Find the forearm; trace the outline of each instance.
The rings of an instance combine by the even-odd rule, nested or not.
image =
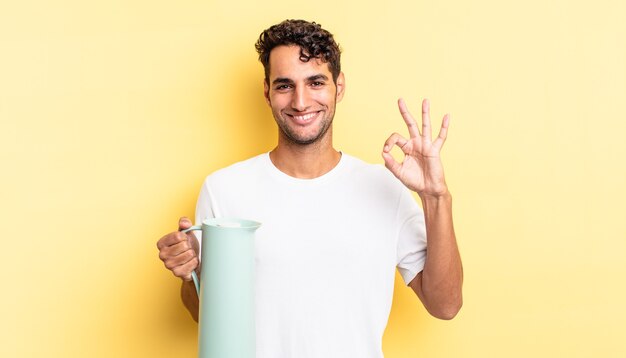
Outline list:
[[[421,277],[420,287],[422,295],[421,299],[430,313],[439,318],[449,319],[455,316],[462,304],[462,286],[463,276],[461,260],[455,237],[452,218],[452,199],[449,193],[439,196],[422,196],[422,202],[424,211],[427,236],[427,255],[425,265]]]
[[[181,296],[183,303],[190,313],[193,319],[198,323],[199,307],[199,301],[197,293],[193,281],[184,281],[183,279],[181,289]]]

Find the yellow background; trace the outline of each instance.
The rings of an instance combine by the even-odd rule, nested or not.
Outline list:
[[[262,98],[262,71],[252,47],[259,32],[284,18],[307,18],[333,31],[341,45],[348,90],[335,118],[335,145],[343,151],[380,164],[382,143],[392,131],[406,132],[394,100],[403,95],[416,115],[422,97],[429,97],[437,124],[446,111],[452,114],[451,130],[444,151],[444,164],[454,199],[455,224],[465,267],[465,305],[455,320],[447,322],[429,317],[409,289],[397,282],[393,309],[384,340],[385,357],[626,357],[626,290],[624,280],[626,272],[626,5],[621,1],[384,1],[351,3],[335,1],[86,1],[3,1],[0,7],[0,144],[1,184],[0,357],[195,357],[197,329],[178,300],[179,282],[159,262],[155,241],[175,228],[179,215],[192,216],[201,182],[213,170],[272,148],[277,132]]]

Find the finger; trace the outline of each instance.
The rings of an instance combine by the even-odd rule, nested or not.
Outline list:
[[[176,256],[188,250],[193,248],[191,244],[188,240],[186,240],[178,243],[177,244],[166,247],[161,250],[160,251],[159,255],[162,259],[163,260]]]
[[[393,133],[386,141],[384,145],[383,152],[384,153],[389,153],[393,147],[395,145],[396,145],[402,149],[405,154],[404,148],[408,142],[408,140],[399,134],[397,133]]]
[[[166,268],[173,270],[179,266],[183,265],[187,263],[196,257],[197,257],[194,251],[190,249],[178,255],[171,257],[164,261]]]
[[[176,231],[178,232],[172,232],[162,237],[157,243],[157,247],[160,251],[161,250],[166,247],[168,247],[177,244],[182,241],[187,241],[187,236],[183,233]]]
[[[192,224],[191,220],[187,217],[181,217],[179,220],[178,226],[178,230],[181,231],[189,228],[193,225]]]
[[[442,125],[437,138],[436,139],[433,143],[433,146],[440,150],[443,145],[444,144],[447,137],[448,130],[450,121],[450,116],[451,115],[447,114],[443,116]]]
[[[172,271],[176,277],[179,277],[186,281],[191,281],[192,279],[191,275],[192,271],[196,269],[198,267],[199,263],[197,257],[193,258],[193,259],[182,265],[175,267]]]
[[[431,140],[431,133],[430,112],[429,114],[430,109],[430,105],[429,100],[425,98],[422,103],[422,135],[425,140],[425,141],[430,142]]]
[[[414,138],[420,136],[419,129],[416,122],[408,110],[405,102],[401,97],[398,101],[398,106],[401,114],[407,126],[409,132],[410,138]]]
[[[188,242],[189,242],[191,247],[197,252],[199,252],[199,242],[194,232],[191,231],[186,233],[188,237]]]
[[[165,247],[159,250],[159,258],[165,263],[175,257],[191,249],[187,243],[186,245],[184,241],[180,243],[172,246]]]
[[[387,152],[383,152],[382,155],[383,158],[385,163],[385,167],[392,172],[392,174],[398,178],[400,177],[401,164],[396,161],[391,154]]]

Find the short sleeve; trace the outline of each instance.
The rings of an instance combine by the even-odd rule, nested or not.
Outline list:
[[[216,210],[214,207],[214,200],[212,196],[209,184],[209,177],[203,183],[198,198],[196,205],[195,220],[195,225],[201,225],[203,220],[207,218],[212,218],[217,216],[215,214]],[[198,239],[199,245],[201,250],[202,240],[202,231],[199,230],[194,232],[195,235]]]
[[[211,218],[215,217],[212,203],[213,201],[209,187],[208,178],[203,182],[198,198],[196,205],[195,220],[195,225],[201,225],[203,220],[207,218]]]
[[[404,281],[407,285],[414,279],[417,274],[423,270],[426,258],[426,234],[424,216],[423,212],[408,190],[403,190],[400,196],[397,216],[400,227],[398,234],[397,253],[397,267]]]

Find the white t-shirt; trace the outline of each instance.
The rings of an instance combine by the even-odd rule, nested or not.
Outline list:
[[[423,213],[407,189],[383,166],[369,164],[343,153],[337,166],[323,176],[313,179],[297,179],[277,170],[266,153],[215,172],[206,178],[197,203],[196,220],[198,224],[206,217],[228,217],[254,220],[263,223],[256,233],[256,358],[382,358],[382,338],[391,307],[396,266],[407,284],[423,269],[426,253],[426,239]]]

